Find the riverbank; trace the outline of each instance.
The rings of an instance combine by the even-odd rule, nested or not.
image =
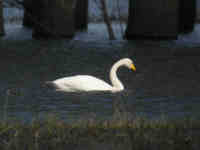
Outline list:
[[[71,124],[60,121],[53,117],[46,120],[42,122],[38,121],[34,121],[30,124],[22,124],[18,122],[6,123],[0,122],[0,146],[1,150],[10,150],[17,149],[24,150],[28,149],[37,150],[56,150],[54,149],[64,150],[68,149],[75,150],[90,150],[97,149],[121,150],[125,149],[130,150],[153,150],[157,149],[168,150],[178,149],[187,150],[198,150],[200,147],[200,142],[199,144],[200,136],[199,130],[200,125],[200,121],[191,119],[175,120],[149,120],[144,118],[126,119],[121,118],[121,120],[100,121],[90,118],[86,120],[80,120]]]

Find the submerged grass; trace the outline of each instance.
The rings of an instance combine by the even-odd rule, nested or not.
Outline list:
[[[102,120],[98,120],[93,118],[85,120],[81,120],[74,122],[68,123],[60,120],[55,117],[48,117],[48,119],[41,121],[35,120],[30,124],[26,124],[19,122],[6,122],[4,121],[0,123],[0,150],[50,150],[83,149],[91,150],[94,149],[113,149],[147,150],[157,150],[155,149],[170,150],[181,149],[185,150],[200,149],[200,121],[196,119],[169,120],[165,119],[157,120],[151,120],[141,117],[133,119],[124,119]]]

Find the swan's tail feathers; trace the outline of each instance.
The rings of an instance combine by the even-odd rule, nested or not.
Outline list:
[[[55,89],[53,90],[57,89],[57,88],[56,84],[51,81],[46,81],[45,83],[45,87],[49,89]]]

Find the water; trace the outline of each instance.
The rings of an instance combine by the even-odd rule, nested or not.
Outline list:
[[[106,93],[100,94],[70,94],[52,91],[41,87],[32,88],[30,87],[23,88],[19,88],[17,92],[14,92],[9,95],[5,95],[3,91],[1,94],[1,104],[0,108],[2,116],[0,117],[4,117],[12,119],[18,119],[27,121],[31,121],[36,118],[42,119],[49,114],[55,114],[59,116],[59,118],[66,120],[75,120],[92,114],[99,118],[103,118],[103,119],[112,117],[113,113],[117,110],[121,112],[129,112],[135,115],[140,116],[144,116],[150,118],[159,118],[163,116],[174,117],[185,117],[190,116],[199,117],[200,97],[180,97],[176,96],[156,97],[146,97],[142,95],[136,94],[129,92],[124,95],[118,94],[110,94]]]
[[[131,51],[124,50],[122,44],[113,46],[108,44],[102,45],[87,43],[89,45],[77,45],[70,49],[72,45],[65,42],[55,41],[48,42],[48,41],[24,41],[13,43],[2,48],[3,51],[0,57],[1,62],[0,65],[1,70],[0,79],[0,110],[1,118],[15,118],[30,121],[34,118],[43,118],[49,113],[56,114],[63,119],[67,119],[71,120],[80,118],[94,113],[98,118],[109,118],[117,110],[124,112],[130,112],[137,115],[144,115],[148,117],[159,117],[166,115],[180,117],[192,115],[199,116],[200,99],[199,92],[199,72],[194,71],[191,64],[187,64],[190,59],[175,61],[163,60],[154,60],[148,57],[145,61],[145,56],[134,56]],[[45,86],[44,82],[67,76],[78,74],[86,74],[93,75],[109,82],[108,75],[110,67],[115,61],[124,56],[128,56],[134,60],[138,71],[136,72],[131,72],[125,68],[120,68],[119,75],[127,90],[119,94],[101,93],[92,93],[70,94],[56,91]],[[180,67],[184,65],[186,69]],[[124,46],[129,47],[126,43]],[[196,57],[192,57],[194,61]]]
[[[195,32],[187,35],[181,35],[178,40],[157,42],[147,41],[128,42],[121,40],[121,36],[120,32],[116,32],[118,40],[114,41],[107,41],[106,30],[104,24],[89,24],[89,28],[88,33],[78,33],[76,37],[72,40],[58,40],[39,41],[31,38],[31,31],[15,24],[9,25],[5,26],[6,32],[6,36],[1,39],[0,50],[1,48],[0,63],[1,72],[0,75],[0,110],[1,118],[15,118],[30,121],[35,118],[44,118],[48,113],[56,114],[63,119],[71,120],[76,119],[93,114],[100,118],[108,118],[112,116],[115,111],[128,112],[138,115],[144,115],[148,117],[160,117],[164,115],[171,117],[179,117],[190,116],[199,117],[200,96],[199,92],[200,88],[200,64],[199,57],[195,55],[191,55],[182,57],[176,57],[171,54],[175,51],[197,52],[199,49],[199,41],[200,37],[199,30],[199,25],[196,25]],[[44,86],[44,82],[67,76],[78,74],[86,74],[93,75],[109,82],[108,76],[110,68],[114,62],[123,57],[129,57],[133,59],[136,65],[137,73],[130,72],[126,69],[122,68],[119,72],[119,76],[127,89],[120,94],[100,93],[90,93],[72,94],[57,92]],[[119,31],[119,26],[114,24],[115,31]]]

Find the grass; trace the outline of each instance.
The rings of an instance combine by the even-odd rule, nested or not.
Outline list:
[[[181,149],[185,150],[200,149],[200,142],[199,144],[200,136],[199,130],[200,128],[200,120],[191,119],[187,118],[182,120],[169,120],[165,119],[157,120],[150,120],[146,118],[123,119],[103,120],[98,120],[94,118],[87,119],[85,120],[81,120],[69,123],[59,120],[54,116],[49,116],[46,120],[42,121],[35,120],[30,124],[24,124],[20,122],[8,122],[2,121],[0,124],[0,150],[7,150],[52,150],[59,149],[57,150],[76,149],[86,149],[90,150],[95,149],[113,149],[147,150],[145,149],[152,150],[160,149],[165,150],[177,150]]]

